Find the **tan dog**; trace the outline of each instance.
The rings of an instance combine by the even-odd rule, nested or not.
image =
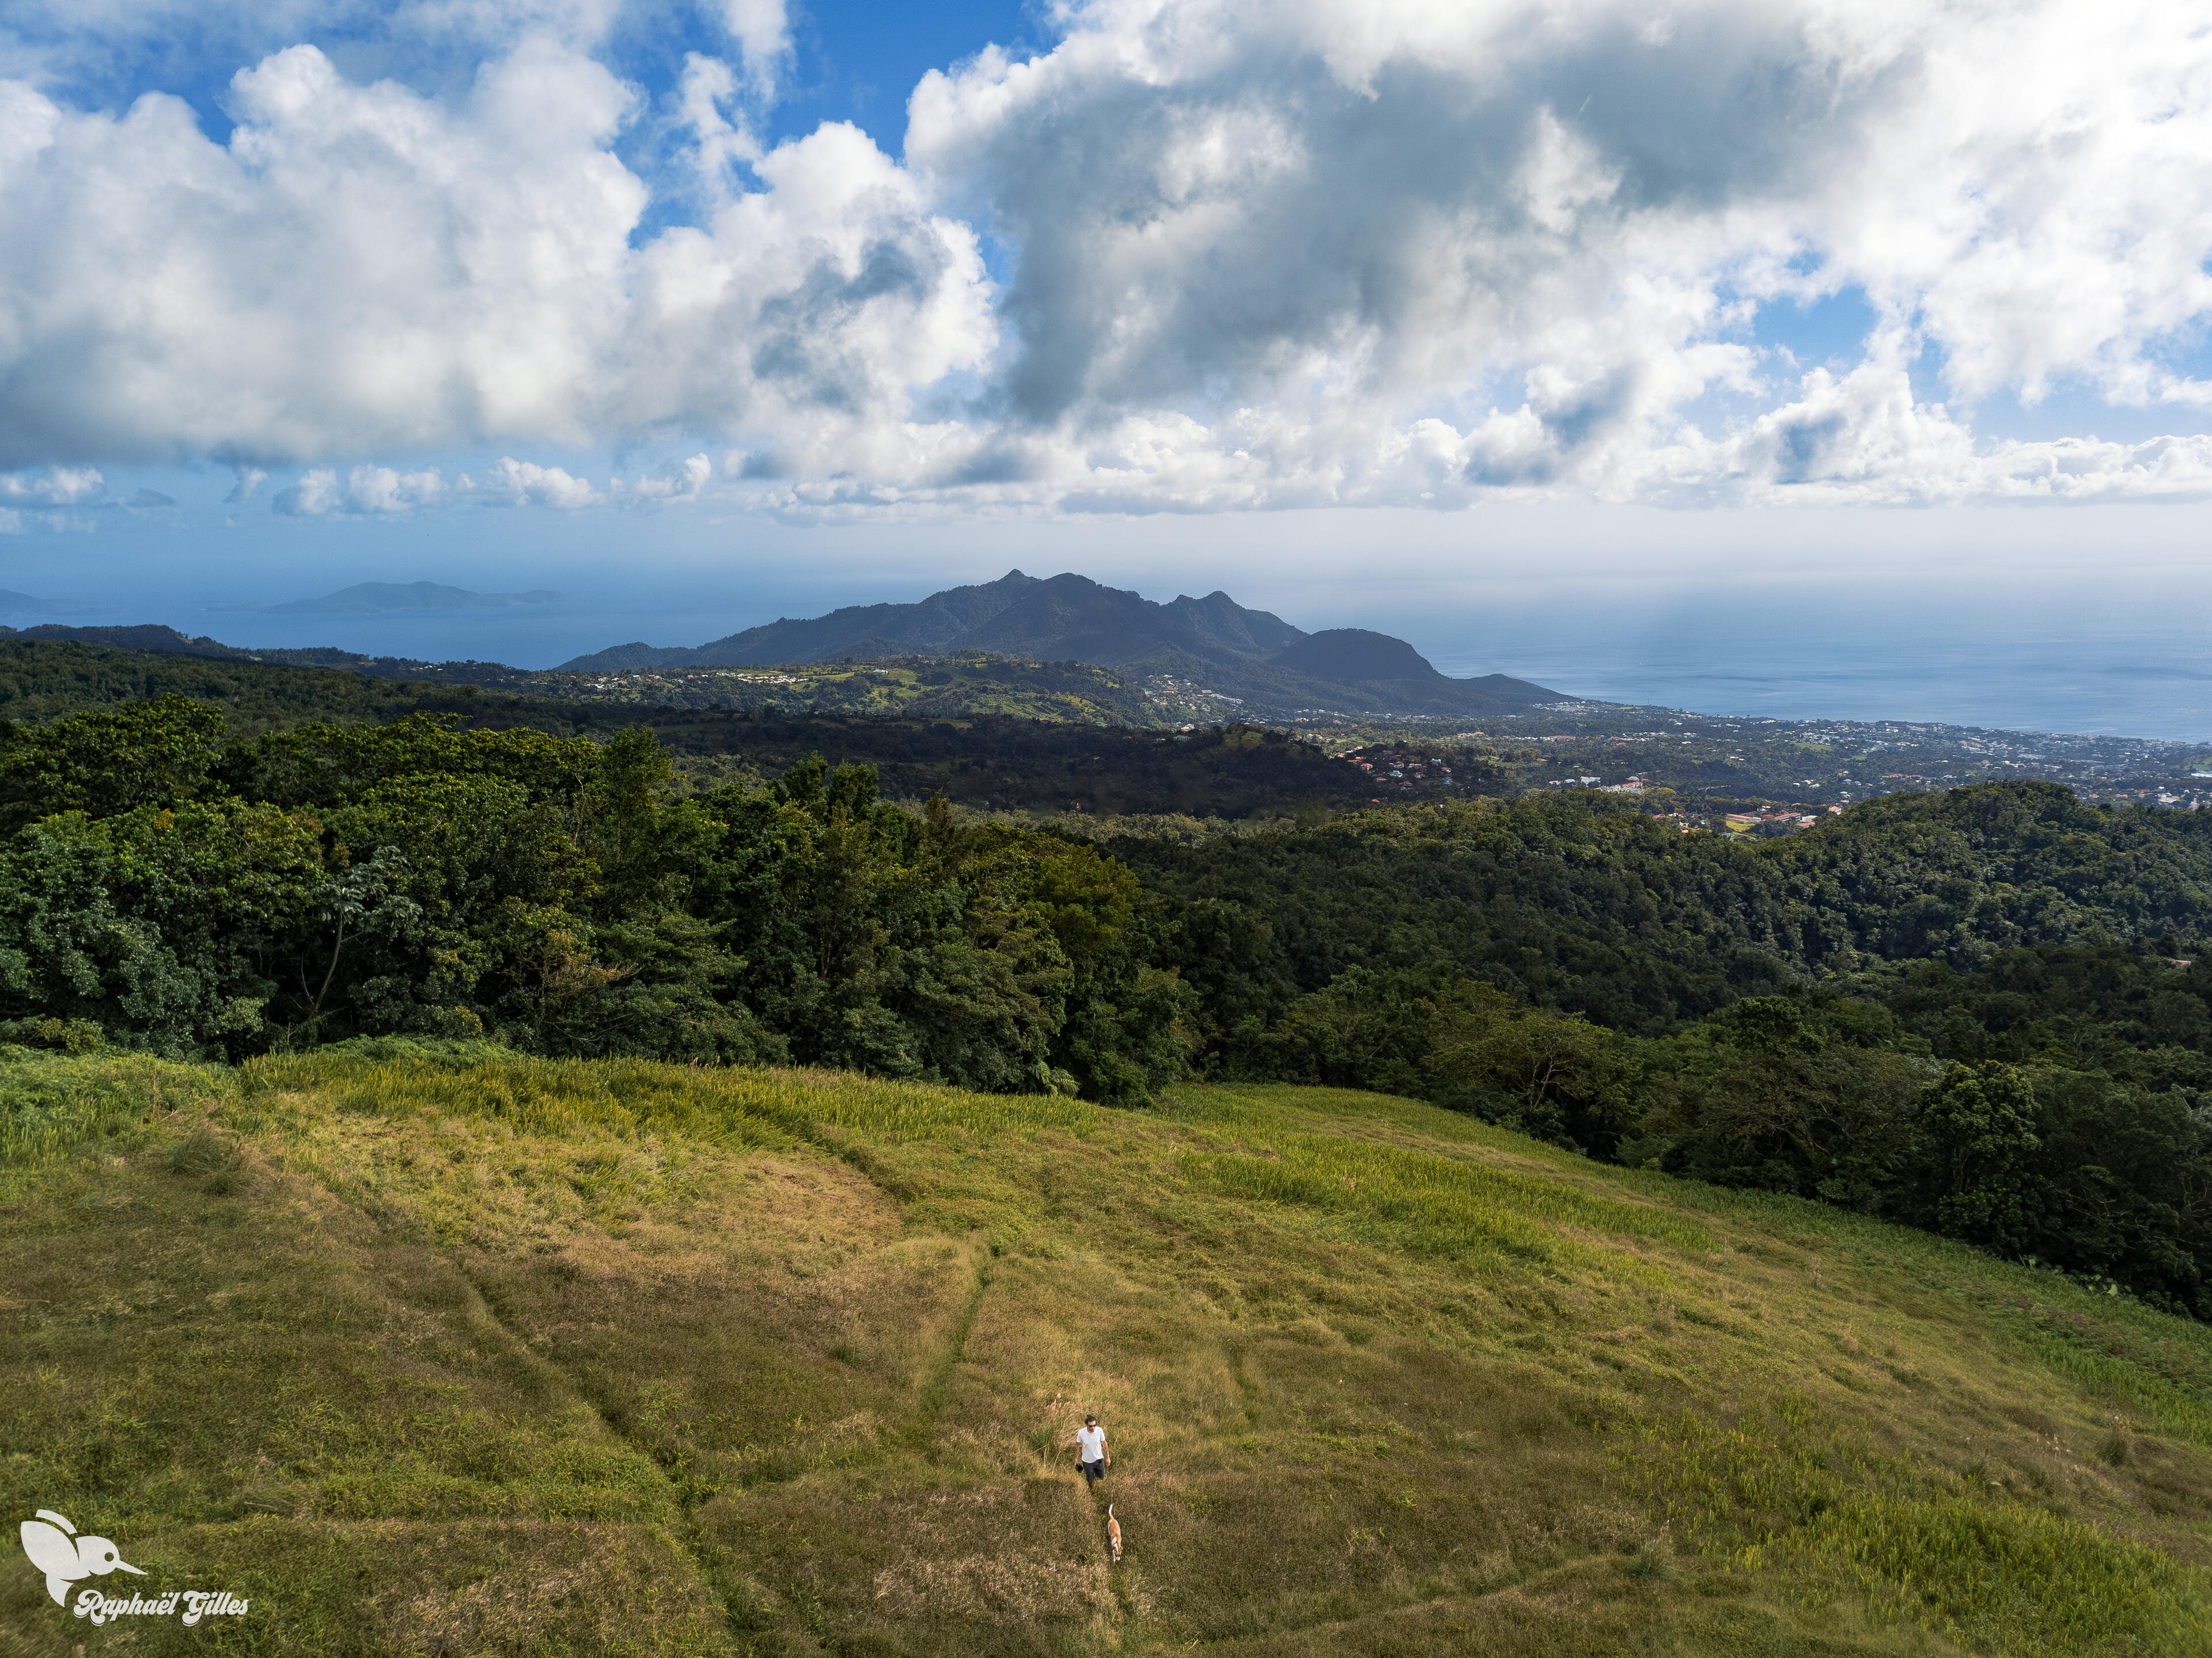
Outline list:
[[[1109,1503],[1106,1519],[1107,1530],[1111,1561],[1117,1564],[1121,1560],[1123,1550],[1121,1531],[1114,1515],[1114,1505]]]

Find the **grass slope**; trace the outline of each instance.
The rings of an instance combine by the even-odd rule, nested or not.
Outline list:
[[[1751,1654],[2192,1652],[2211,1646],[2212,1332],[1837,1211],[1601,1167],[1420,1104],[1328,1090],[1187,1087],[1149,1113],[804,1073],[537,1061],[389,1046],[215,1069],[0,1049],[1,1482],[10,1516],[57,1508],[151,1574],[104,1587],[231,1588],[252,1610],[216,1628],[144,1618],[94,1630],[62,1612],[21,1559],[0,1573],[0,1652],[621,1653]],[[1096,1495],[1073,1476],[1071,1436],[1085,1409],[1106,1421],[1117,1461]],[[1119,1568],[1102,1549],[1109,1498],[1129,1542]]]

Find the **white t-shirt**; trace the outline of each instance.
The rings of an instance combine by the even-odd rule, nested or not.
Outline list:
[[[1085,1463],[1102,1460],[1105,1453],[1106,1436],[1103,1428],[1087,1425],[1078,1430],[1079,1459]]]

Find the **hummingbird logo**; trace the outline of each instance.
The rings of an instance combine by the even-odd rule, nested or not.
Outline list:
[[[22,1522],[20,1529],[23,1550],[33,1565],[46,1575],[48,1590],[57,1605],[66,1604],[69,1586],[84,1578],[119,1570],[145,1576],[143,1570],[122,1560],[114,1542],[99,1536],[78,1536],[72,1523],[59,1513],[40,1509],[37,1519]]]

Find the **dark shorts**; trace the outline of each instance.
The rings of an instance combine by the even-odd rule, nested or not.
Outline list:
[[[1105,1462],[1103,1459],[1079,1464],[1086,1479],[1086,1485],[1092,1484],[1105,1476]]]

